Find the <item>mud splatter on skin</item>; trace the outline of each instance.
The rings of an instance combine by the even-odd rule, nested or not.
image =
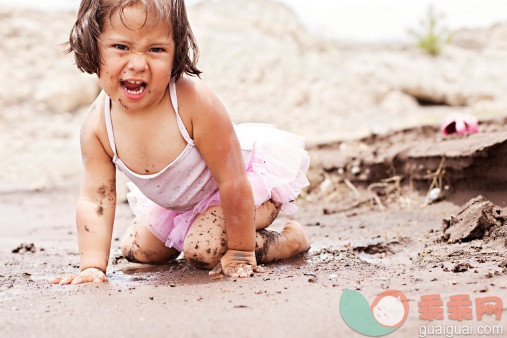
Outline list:
[[[99,205],[96,210],[97,216],[102,217],[104,213],[103,201],[106,199],[111,203],[115,201],[116,195],[116,181],[115,179],[111,179],[108,184],[103,184],[99,187],[97,189],[97,194],[99,195],[100,199]]]
[[[129,110],[129,108],[122,100],[122,99],[117,100],[119,101],[119,103],[124,110]]]
[[[99,217],[102,217],[104,212],[104,209],[102,205],[102,201],[101,204],[97,207],[96,212]]]
[[[274,200],[270,200],[274,207],[274,209],[268,218],[268,224],[271,224],[275,220],[279,213],[281,209],[281,205],[283,204],[273,201]]]
[[[233,256],[233,257],[235,261],[248,263],[249,261],[245,256],[244,252],[235,252]]]
[[[105,185],[107,184],[103,184],[97,189],[97,193],[103,198],[107,197],[106,196],[106,193],[108,189],[109,188]]]
[[[272,261],[267,259],[269,248],[277,243],[279,238],[281,234],[276,232],[263,229],[258,231],[257,230],[257,235],[262,238],[256,240],[256,246],[255,253],[256,259],[258,264],[263,263],[269,263]],[[262,242],[261,246],[258,245],[259,242]]]
[[[130,262],[136,263],[140,263],[135,257],[134,253],[132,249],[133,248],[130,248],[125,255],[125,258]]]
[[[193,266],[196,268],[200,269],[204,269],[208,270],[212,268],[211,265],[198,259],[197,256],[198,255],[193,255],[193,257],[186,257],[187,261]]]
[[[254,217],[254,221],[257,221],[257,212],[267,210],[271,210],[271,214],[267,217],[265,223],[262,221],[263,226],[261,227],[266,227],[270,225],[271,225],[278,215],[281,209],[282,204],[271,199],[262,204],[258,209],[255,209]]]
[[[98,188],[97,189],[97,194],[103,199],[107,198],[108,200],[112,202],[116,196],[116,181],[113,177],[108,183],[108,184],[104,183]]]
[[[129,238],[133,238],[133,239],[130,245],[128,245],[128,249],[126,253],[124,254],[126,259],[130,262],[138,263],[142,262],[135,256],[139,257],[140,254],[144,254],[147,258],[149,256],[142,251],[140,246],[137,241],[138,239],[137,232],[135,235],[131,233],[130,232],[129,237]],[[125,252],[125,249],[121,251]]]

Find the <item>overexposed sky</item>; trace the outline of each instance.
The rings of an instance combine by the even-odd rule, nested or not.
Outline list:
[[[407,30],[419,27],[419,22],[425,18],[429,7],[433,6],[435,12],[444,15],[442,23],[451,30],[463,28],[485,28],[499,22],[507,22],[507,0],[501,0],[276,0],[286,4],[293,8],[303,22],[313,30],[327,36],[343,40],[378,41],[405,41],[408,37]]]
[[[286,4],[294,10],[302,22],[313,31],[328,37],[344,40],[371,42],[408,41],[407,30],[417,28],[421,19],[425,18],[428,8],[432,5],[437,13],[444,14],[443,24],[451,30],[463,28],[485,28],[499,22],[507,22],[507,0],[275,0]],[[77,10],[80,0],[0,0],[0,5],[18,6],[26,6],[50,11],[61,10]],[[188,6],[203,0],[186,0]]]

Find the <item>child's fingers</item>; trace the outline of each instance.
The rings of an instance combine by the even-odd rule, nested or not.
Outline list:
[[[72,285],[75,285],[87,282],[92,282],[94,281],[94,277],[89,275],[79,275],[81,276],[77,276],[72,282]]]
[[[69,284],[74,280],[76,276],[74,275],[70,276],[67,276],[62,278],[59,283],[60,285],[64,285]]]
[[[105,274],[99,270],[97,271],[91,271],[85,272],[78,275],[65,276],[61,276],[48,281],[49,283],[54,284],[66,285],[69,284],[75,285],[87,282],[107,282],[108,280]]]
[[[238,275],[238,276],[242,278],[246,278],[247,276],[247,274],[244,268],[240,266],[241,267],[237,268],[236,272]]]
[[[49,279],[48,282],[52,284],[58,284],[63,278],[61,275],[60,277],[52,278],[54,279]]]
[[[105,275],[101,275],[97,277],[93,280],[94,283],[103,282],[108,282],[108,280],[106,276]]]
[[[233,266],[229,266],[224,269],[222,269],[224,274],[224,275],[236,278],[239,277],[243,278],[251,276],[256,272],[262,273],[266,271],[261,267],[245,264],[241,264],[239,265]]]
[[[214,267],[209,273],[209,275],[213,275],[220,274],[222,271],[221,265],[220,263]]]
[[[236,278],[240,276],[236,273],[236,268],[234,267],[227,266],[224,270],[224,267],[222,270],[224,275]]]
[[[241,264],[237,270],[239,277],[245,278],[253,275],[254,273],[254,267],[250,265],[246,264]]]
[[[72,283],[74,285],[83,283],[98,282],[107,282],[107,278],[103,273],[97,274],[99,273],[90,273],[86,274],[80,275],[75,278]]]
[[[250,265],[246,265],[244,268],[245,271],[247,275],[248,276],[246,277],[251,276],[254,274],[254,269],[253,269],[254,267]]]
[[[263,267],[259,266],[254,266],[253,269],[254,272],[259,273],[264,273],[265,271],[265,269]]]

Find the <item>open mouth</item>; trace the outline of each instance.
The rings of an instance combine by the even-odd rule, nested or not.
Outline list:
[[[137,95],[141,94],[145,90],[146,84],[145,82],[141,81],[123,80],[125,81],[121,81],[121,83],[126,92],[133,95]]]

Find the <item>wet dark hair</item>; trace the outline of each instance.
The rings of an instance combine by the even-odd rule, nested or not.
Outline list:
[[[82,0],[79,9],[77,19],[70,33],[67,52],[74,54],[77,67],[83,72],[100,75],[100,68],[101,62],[98,45],[98,41],[107,19],[111,18],[114,13],[119,12],[122,22],[124,11],[127,7],[137,4],[143,4],[146,9],[146,20],[150,14],[157,19],[171,25],[172,36],[175,47],[173,65],[171,76],[177,80],[183,73],[193,76],[198,76],[201,72],[196,67],[198,59],[198,48],[187,17],[184,0]]]

